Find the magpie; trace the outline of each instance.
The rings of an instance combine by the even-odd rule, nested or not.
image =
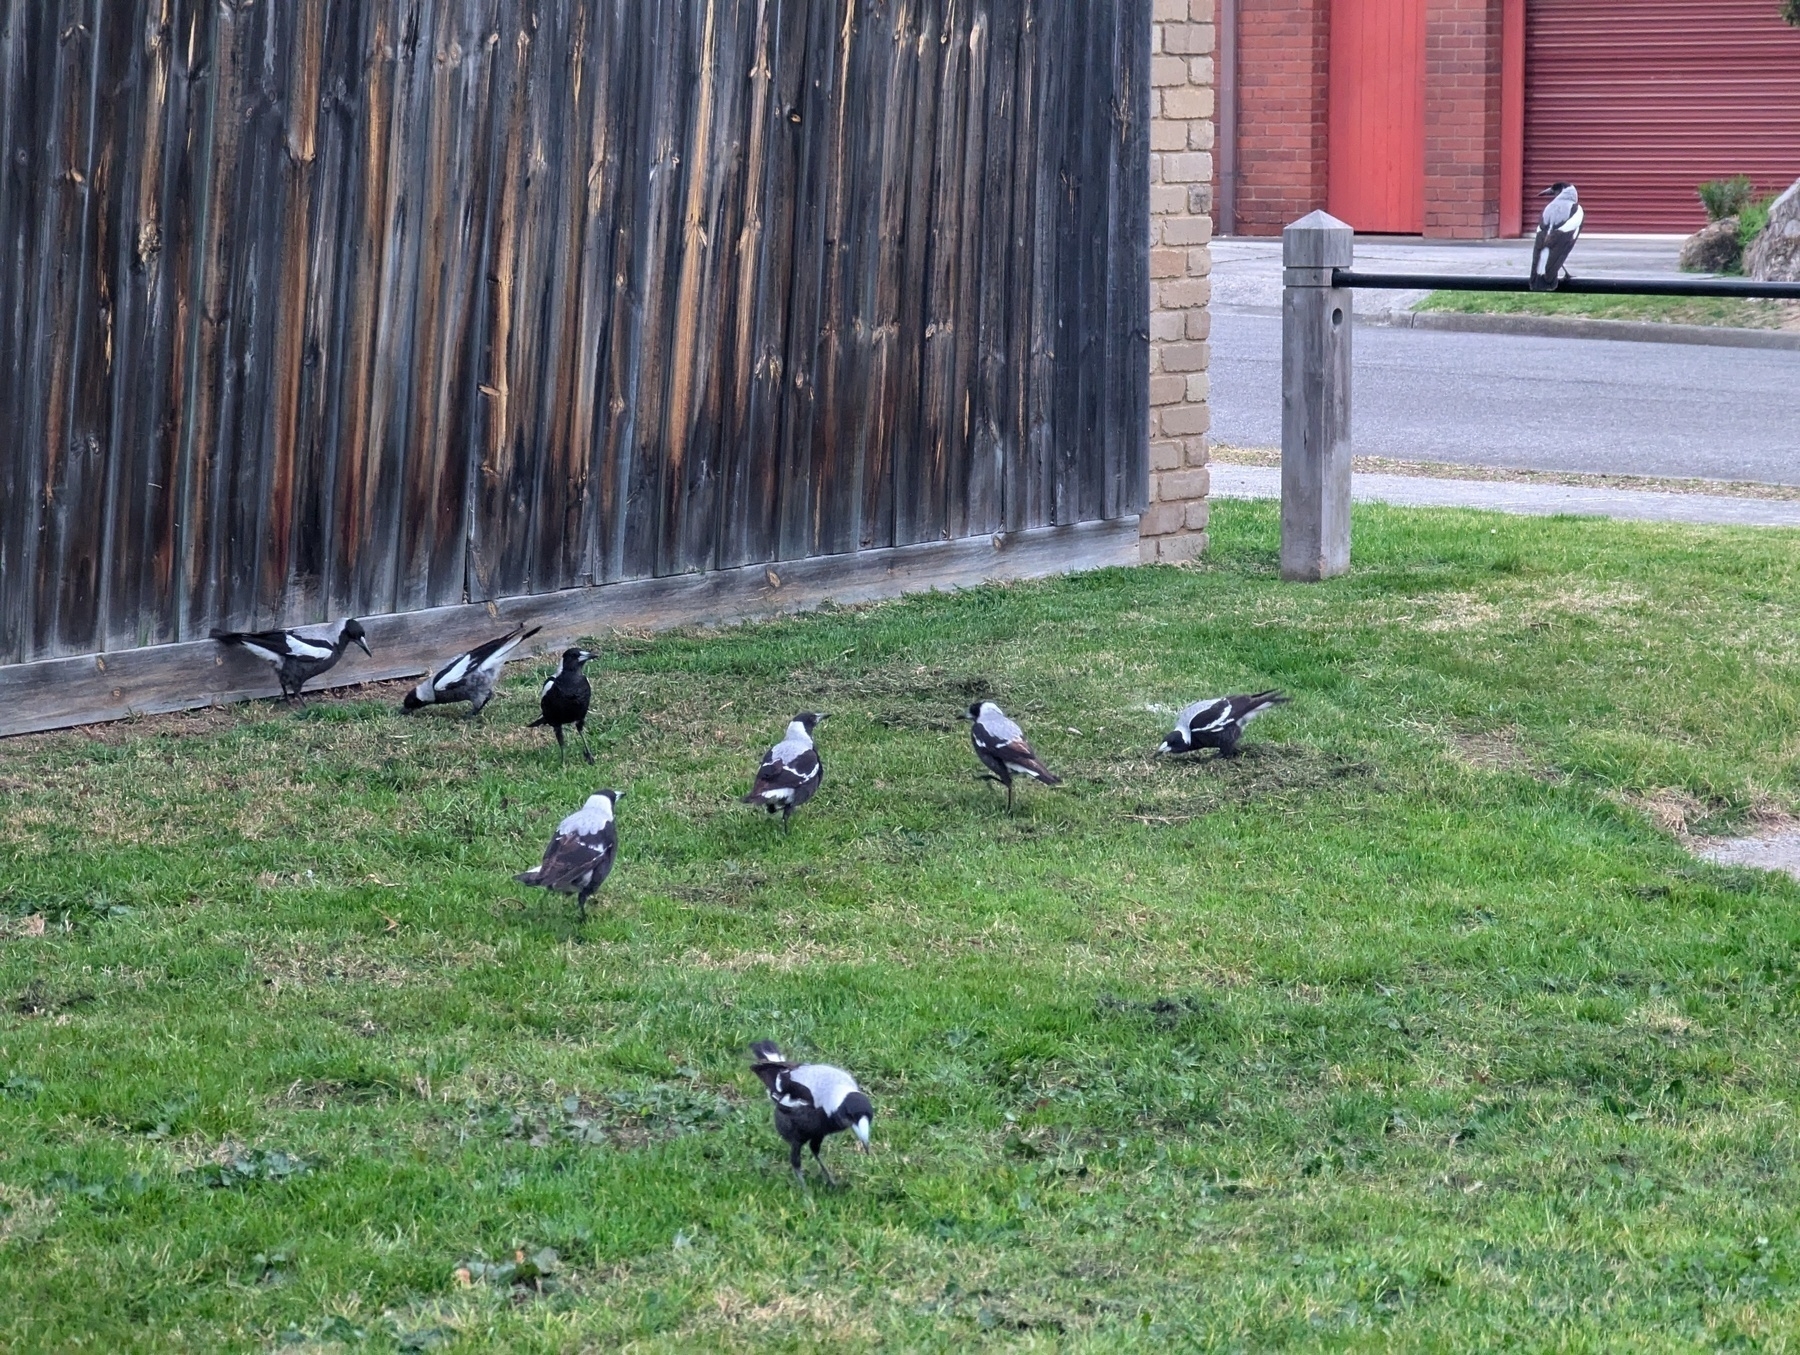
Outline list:
[[[766,1088],[773,1105],[774,1124],[779,1135],[790,1147],[790,1163],[797,1180],[803,1186],[802,1146],[809,1146],[827,1184],[836,1185],[819,1152],[825,1137],[848,1130],[854,1134],[863,1153],[869,1150],[870,1123],[875,1109],[852,1075],[834,1066],[822,1064],[795,1064],[784,1059],[776,1043],[764,1040],[751,1046],[752,1068]]]
[[[971,740],[975,755],[992,776],[1006,787],[1009,813],[1013,805],[1013,784],[1015,776],[1024,775],[1053,787],[1062,780],[1044,766],[1023,736],[1022,728],[991,701],[974,702],[959,718],[971,721]]]
[[[561,670],[543,685],[540,696],[541,716],[527,727],[551,726],[559,746],[559,761],[567,760],[563,727],[572,724],[582,738],[584,759],[591,765],[594,760],[585,735],[585,724],[591,700],[591,686],[582,669],[584,664],[596,656],[582,648],[571,648],[563,652]]]
[[[1177,716],[1174,729],[1163,741],[1157,750],[1158,754],[1180,754],[1196,752],[1204,748],[1217,748],[1221,757],[1235,757],[1246,725],[1257,716],[1278,705],[1287,703],[1290,699],[1277,690],[1269,690],[1253,694],[1204,699],[1185,707]]]
[[[742,803],[760,805],[771,814],[781,811],[783,827],[787,828],[792,811],[812,798],[822,782],[822,765],[812,738],[813,729],[827,716],[811,712],[800,712],[790,723],[782,740],[765,752],[750,794],[742,798]]]
[[[607,878],[615,862],[617,841],[614,809],[624,792],[604,788],[589,797],[581,808],[561,821],[539,865],[514,877],[518,882],[578,897],[578,919],[584,922],[588,900]]]
[[[408,713],[431,704],[451,704],[464,701],[470,702],[469,718],[475,718],[492,699],[498,679],[510,654],[522,643],[540,631],[541,626],[526,630],[520,627],[459,656],[435,674],[424,679],[404,697],[403,708]]]
[[[1584,215],[1575,185],[1558,180],[1538,195],[1552,199],[1544,208],[1534,241],[1529,284],[1532,291],[1554,291],[1566,276],[1566,262],[1581,233]]]
[[[280,630],[252,633],[232,632],[212,628],[210,638],[228,647],[239,647],[274,666],[281,686],[284,701],[298,701],[305,682],[332,669],[350,643],[354,643],[372,658],[361,623],[353,618],[344,621],[335,639],[330,641],[308,636],[297,630]]]

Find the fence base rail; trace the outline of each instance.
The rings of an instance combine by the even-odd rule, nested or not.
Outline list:
[[[1139,523],[1135,515],[1112,520],[651,579],[363,619],[374,658],[353,651],[312,691],[420,676],[464,650],[518,623],[542,626],[537,651],[553,653],[579,637],[634,630],[726,623],[811,609],[827,603],[852,604],[929,591],[1138,563]],[[204,640],[0,667],[0,737],[275,696],[280,691],[268,664]]]

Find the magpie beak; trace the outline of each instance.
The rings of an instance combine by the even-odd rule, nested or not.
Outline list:
[[[870,1151],[870,1121],[866,1116],[857,1120],[852,1127],[852,1131],[859,1143],[859,1150],[866,1154]]]
[[[1545,198],[1555,197],[1560,190],[1555,186],[1551,186],[1541,191],[1537,196]]]
[[[360,635],[352,637],[353,641],[367,656],[372,658],[372,653],[363,636]]]

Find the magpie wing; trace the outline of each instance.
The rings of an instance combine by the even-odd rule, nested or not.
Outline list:
[[[797,789],[816,779],[820,775],[821,765],[816,750],[810,748],[801,752],[790,761],[777,757],[774,749],[770,749],[759,768],[755,783],[750,793],[752,797],[760,796],[772,791],[784,789]]]
[[[1204,732],[1218,729],[1232,718],[1232,698],[1211,698],[1194,703],[1182,711],[1177,718],[1177,728],[1189,733]]]
[[[616,832],[610,824],[597,833],[559,835],[550,843],[538,872],[538,883],[553,890],[573,888],[576,880],[590,871],[594,873],[594,884],[601,882],[609,872],[616,847]]]
[[[1058,778],[1043,765],[1027,741],[1020,735],[1003,737],[980,720],[972,726],[972,736],[978,750],[1014,769],[1053,784]]]

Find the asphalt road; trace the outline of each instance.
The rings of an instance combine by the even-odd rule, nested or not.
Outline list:
[[[1362,326],[1354,333],[1352,438],[1357,454],[1502,467],[1800,483],[1800,352],[1454,333]],[[1214,441],[1271,448],[1280,444],[1280,322],[1278,317],[1219,308],[1212,323],[1211,385]]]

